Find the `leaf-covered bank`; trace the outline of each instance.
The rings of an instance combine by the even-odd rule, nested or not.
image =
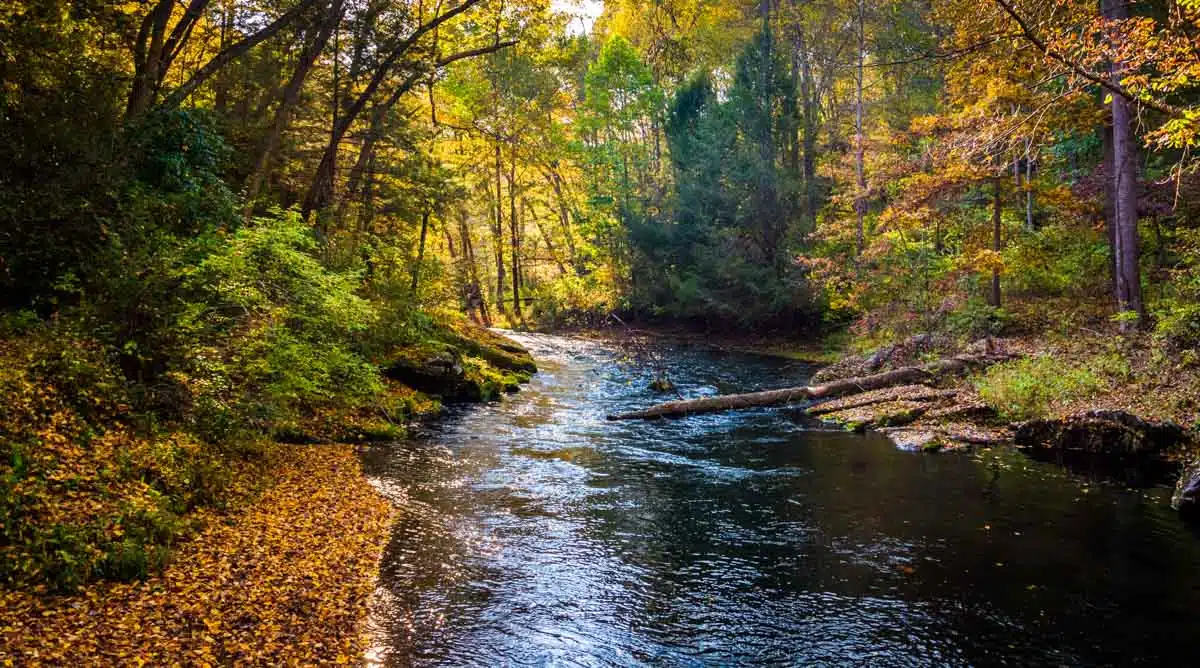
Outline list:
[[[266,456],[270,486],[254,504],[228,515],[206,514],[206,528],[179,549],[164,572],[139,583],[94,582],[73,594],[48,596],[29,591],[0,592],[0,665],[19,665],[308,665],[357,662],[366,642],[361,625],[394,510],[366,481],[351,446],[274,446]]]

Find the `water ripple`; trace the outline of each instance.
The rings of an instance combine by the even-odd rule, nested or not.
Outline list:
[[[608,423],[603,416],[658,401],[645,372],[628,363],[618,346],[543,335],[519,335],[544,368],[527,389],[499,403],[461,409],[404,443],[366,448],[363,461],[375,487],[402,509],[384,559],[378,589],[371,603],[372,664],[395,666],[731,666],[854,665],[893,666],[1158,664],[1184,649],[1200,627],[1200,550],[1195,539],[1163,505],[1163,495],[1094,485],[1008,450],[976,456],[937,456],[899,452],[883,437],[809,430],[788,410],[764,410],[654,422]],[[688,396],[803,383],[811,369],[767,359],[675,348],[666,351],[673,379]]]

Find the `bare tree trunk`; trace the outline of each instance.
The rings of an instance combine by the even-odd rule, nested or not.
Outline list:
[[[574,237],[570,222],[570,209],[558,174],[552,170],[547,170],[544,175],[553,188],[558,206],[560,222],[569,255],[568,259],[577,276],[581,276],[584,272],[577,255]]]
[[[801,84],[803,135],[802,139],[803,149],[803,161],[802,168],[805,193],[805,215],[807,219],[806,230],[811,231],[815,230],[818,205],[816,183],[816,152],[818,111],[814,93],[811,57],[804,49],[804,44],[801,40],[800,48],[802,52],[801,73]]]
[[[520,257],[521,235],[517,207],[516,163],[517,159],[516,152],[514,147],[511,157],[510,172],[508,179],[510,214],[509,220],[511,240],[511,262],[514,314],[519,321],[522,317],[521,294],[521,266]]]
[[[254,170],[247,182],[244,217],[248,219],[252,214],[255,201],[267,176],[281,137],[290,121],[292,112],[299,99],[300,92],[311,68],[325,47],[341,20],[345,0],[334,0],[324,20],[320,24],[314,37],[308,42],[300,55],[292,75],[284,89],[281,101],[267,136],[264,141]]]
[[[339,120],[334,126],[315,175],[305,196],[302,213],[306,219],[312,211],[324,209],[332,201],[334,176],[340,144],[350,127],[403,57],[424,35],[434,30],[443,23],[478,4],[482,0],[463,0],[458,5],[422,24],[406,37],[398,42],[375,69],[366,85],[340,115]],[[457,59],[494,51],[513,44],[509,42],[464,52],[453,57],[441,59],[438,64],[445,64]],[[303,0],[310,3],[315,0]]]
[[[257,32],[247,36],[223,50],[195,72],[166,98],[161,106],[167,109],[177,108],[182,102],[211,77],[235,59],[243,55],[256,45],[272,37],[297,19],[318,0],[302,0],[293,8]]]
[[[1113,149],[1113,135],[1111,123],[1107,123],[1100,129],[1103,158],[1104,219],[1106,235],[1109,243],[1108,267],[1110,272],[1110,288],[1114,296],[1118,294],[1117,246],[1116,231],[1116,211],[1114,187],[1115,183],[1115,173]]]
[[[459,226],[464,257],[467,264],[471,286],[467,310],[471,310],[470,302],[477,301],[484,325],[488,328],[492,326],[490,315],[487,307],[485,294],[479,276],[476,258],[468,224],[468,219],[464,212],[460,211]]]
[[[216,75],[214,86],[214,105],[216,114],[221,117],[225,116],[228,103],[229,91],[229,79],[227,70],[223,70]],[[231,6],[233,0],[225,0],[221,5],[221,27],[219,47],[222,51],[228,46],[228,42],[233,31],[233,23],[234,13]]]
[[[643,410],[607,416],[609,420],[648,419],[792,404],[804,401],[858,394],[889,387],[912,384],[929,383],[945,376],[956,375],[1011,358],[1007,355],[987,355],[983,356],[963,356],[944,359],[918,367],[906,367],[868,376],[837,380],[821,385],[770,390],[744,394],[737,394],[667,402]]]
[[[1129,101],[1121,95],[1112,96],[1114,189],[1117,292],[1118,312],[1134,314],[1134,318],[1121,321],[1121,331],[1131,331],[1141,326],[1146,318],[1142,296],[1139,265],[1140,247],[1137,225],[1137,149],[1133,129],[1134,114]],[[1128,17],[1128,6],[1121,0],[1107,0],[1106,14],[1109,19],[1120,20]],[[1111,64],[1111,79],[1120,82],[1125,66],[1119,61]]]
[[[1001,178],[997,176],[994,180],[994,188],[992,222],[992,250],[999,253],[1002,248],[1001,218],[1002,208],[1002,197]],[[991,280],[991,287],[988,304],[995,308],[999,308],[1002,304],[1001,299],[1001,282],[999,269],[993,266]]]
[[[141,114],[152,105],[152,98],[158,84],[164,38],[167,24],[174,8],[174,2],[170,0],[160,0],[158,4],[149,12],[140,25],[134,48],[134,76],[126,106],[126,117],[130,118]]]
[[[502,155],[500,142],[497,138],[494,151],[495,155],[495,172],[496,186],[493,233],[493,244],[495,257],[497,278],[496,287],[496,307],[499,313],[505,313],[505,284],[506,280],[504,258],[502,176]]]
[[[556,247],[552,240],[552,236],[548,233],[541,223],[538,216],[533,202],[523,199],[522,204],[523,208],[527,207],[532,217],[533,222],[546,245],[547,249],[556,265],[561,275],[566,275],[568,271],[559,251]]]
[[[865,56],[865,11],[864,0],[857,0],[857,40],[856,96],[855,117],[856,140],[855,155],[856,177],[856,192],[854,205],[856,216],[856,251],[860,256],[865,246],[864,222],[866,211],[866,191],[865,166],[863,93]]]
[[[1032,178],[1033,170],[1033,159],[1031,155],[1027,155],[1025,165],[1025,180],[1023,186],[1025,190],[1026,228],[1031,232],[1035,230],[1034,211],[1033,207],[1034,199]]]
[[[410,299],[414,304],[416,301],[421,268],[423,264],[425,252],[430,213],[427,208],[422,214],[417,257],[413,269],[410,290]]]

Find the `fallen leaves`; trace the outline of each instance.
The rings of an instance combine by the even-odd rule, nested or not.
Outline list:
[[[321,663],[347,663],[362,653],[365,641],[361,626],[394,510],[367,484],[351,446],[285,446],[273,463],[272,485],[257,502],[232,515],[206,514],[206,528],[176,551],[171,564],[161,575],[136,583],[97,582],[72,595],[43,596],[21,591],[0,592],[0,665],[230,665],[311,665]]]

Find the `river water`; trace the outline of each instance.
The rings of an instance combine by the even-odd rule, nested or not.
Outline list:
[[[1200,616],[1200,539],[1171,513],[1163,487],[1128,489],[1001,449],[971,455],[902,453],[884,437],[816,429],[791,410],[762,410],[653,422],[606,422],[605,414],[662,401],[646,388],[650,378],[614,346],[547,335],[513,335],[532,351],[542,369],[525,389],[499,403],[461,408],[406,442],[366,448],[363,463],[373,483],[403,509],[386,552],[369,622],[374,641],[367,662],[387,666],[1084,665],[1195,663]],[[812,368],[775,359],[674,347],[665,351],[673,378],[685,396],[771,388],[804,383]]]

